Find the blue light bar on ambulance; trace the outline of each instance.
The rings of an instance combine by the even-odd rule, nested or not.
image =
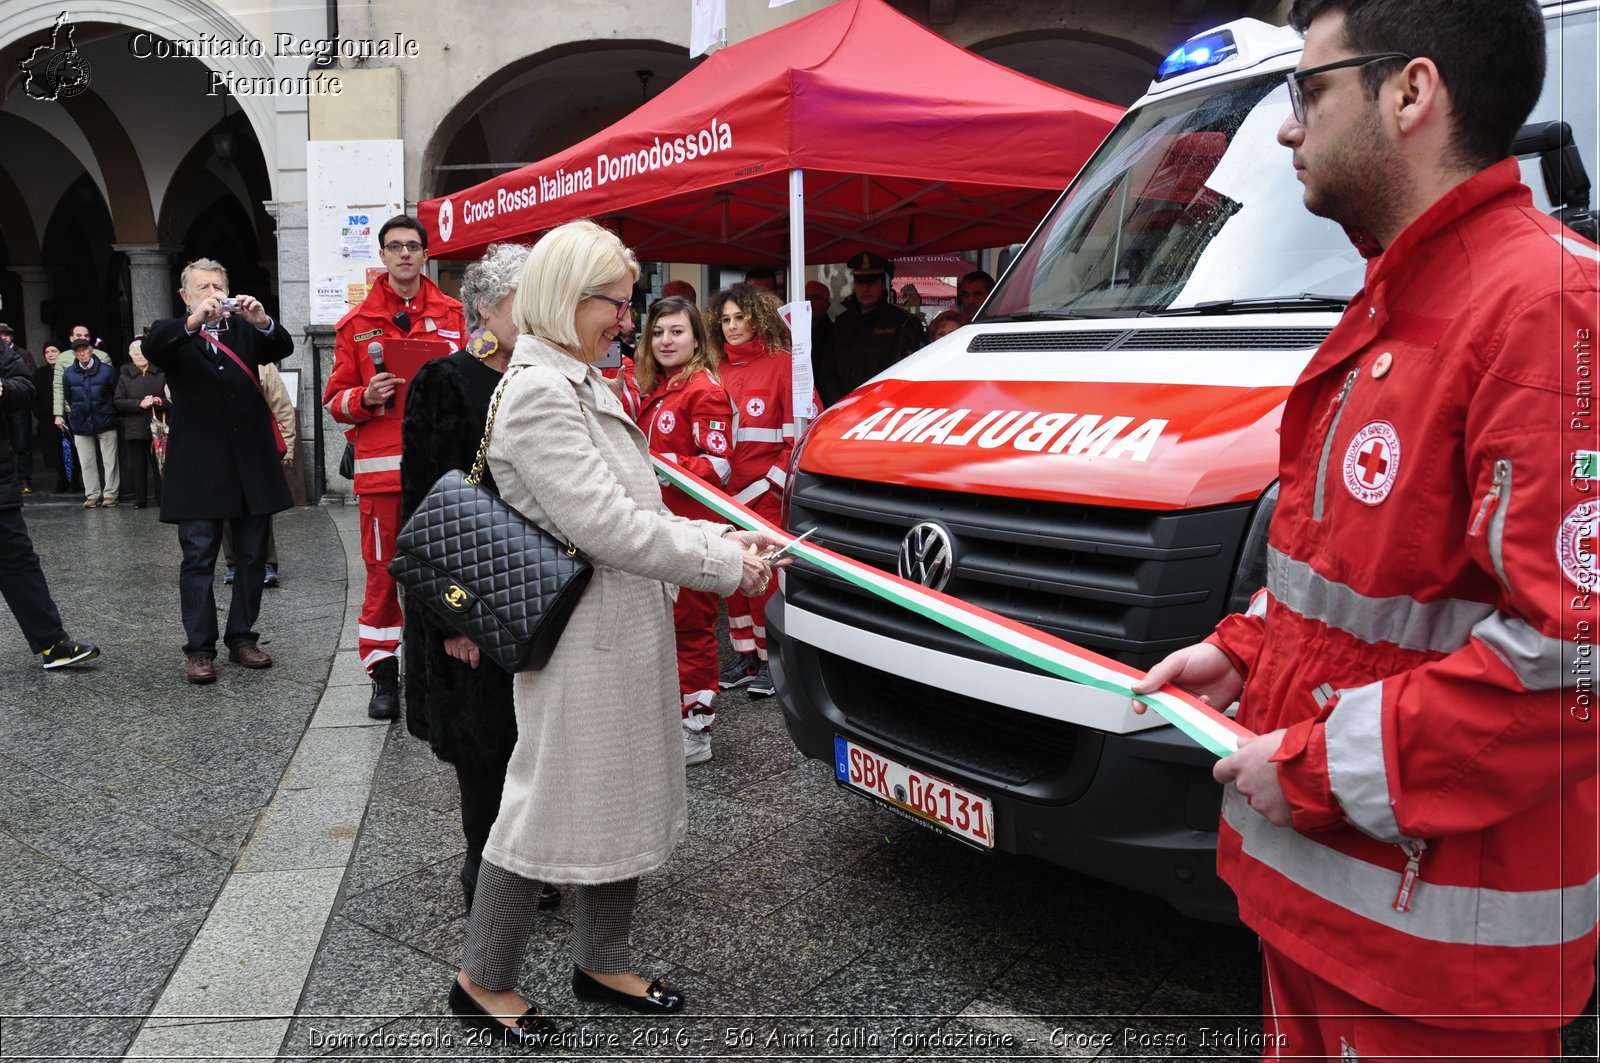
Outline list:
[[[1157,83],[1178,76],[1217,65],[1236,55],[1238,51],[1233,33],[1228,30],[1221,30],[1191,39],[1172,52],[1160,65],[1155,79]]]

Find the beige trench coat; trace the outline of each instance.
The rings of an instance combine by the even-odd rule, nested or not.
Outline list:
[[[546,668],[517,674],[514,687],[518,737],[508,768],[502,804],[484,852],[486,860],[525,877],[564,883],[598,883],[630,879],[662,865],[686,830],[685,784],[672,605],[676,584],[725,595],[738,588],[742,548],[721,536],[727,527],[668,515],[648,459],[647,442],[599,373],[565,352],[525,335],[519,339],[509,366],[489,449],[489,464],[502,498],[538,524],[578,547],[596,571]]]

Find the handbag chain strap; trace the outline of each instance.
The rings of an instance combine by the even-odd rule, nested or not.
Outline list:
[[[524,367],[518,366],[508,370],[492,395],[484,432],[471,469],[466,478],[466,482],[475,486],[480,485],[486,466],[487,454],[498,409],[503,392],[512,375]]]
[[[487,453],[502,394],[512,375],[524,366],[518,366],[509,369],[493,393],[483,436],[476,454],[472,468],[466,478],[466,482],[474,486],[480,485],[486,467]],[[568,542],[565,551],[568,557],[576,557],[578,552],[576,546]]]

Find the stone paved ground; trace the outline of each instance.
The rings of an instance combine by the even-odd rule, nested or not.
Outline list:
[[[537,921],[520,987],[568,1024],[570,1042],[557,1056],[649,1058],[798,1057],[910,1058],[1250,1056],[1259,989],[1255,941],[1241,929],[1190,922],[1158,902],[1034,862],[987,856],[952,844],[837,791],[825,765],[800,760],[784,732],[776,703],[725,696],[712,763],[690,769],[690,837],[670,863],[645,881],[634,935],[640,970],[666,975],[689,992],[692,1010],[682,1019],[648,1020],[572,998],[565,949],[571,902]],[[9,622],[0,617],[0,1017],[0,1057],[108,1058],[124,1053],[217,896],[322,695],[345,616],[345,549],[327,510],[293,510],[277,523],[285,586],[267,595],[262,626],[279,666],[260,675],[224,666],[215,689],[189,688],[179,680],[175,534],[148,510],[92,511],[63,504],[30,504],[26,513],[72,631],[105,646],[102,662],[84,673],[43,675]],[[396,725],[388,732],[358,841],[279,1057],[429,1058],[499,1056],[444,1014],[444,998],[461,950],[460,844],[453,773]],[[1568,1035],[1571,1058],[1595,1058],[1592,1019]],[[215,1026],[215,1058],[241,1058]]]
[[[0,1053],[7,1057],[95,1045],[95,1051],[121,1054],[213,903],[260,810],[266,805],[323,689],[343,618],[346,591],[343,549],[325,510],[284,513],[275,524],[285,576],[281,589],[266,591],[260,628],[277,664],[268,672],[251,672],[219,662],[217,684],[197,688],[184,683],[176,582],[178,552],[175,528],[158,523],[155,508],[83,511],[76,502],[37,500],[25,507],[27,520],[70,633],[102,646],[103,656],[89,668],[43,673],[9,616],[0,617],[0,1014],[126,1016],[75,1021],[9,1019],[0,1030]]]

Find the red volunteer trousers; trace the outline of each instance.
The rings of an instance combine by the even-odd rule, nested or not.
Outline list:
[[[402,614],[395,582],[388,569],[393,557],[396,538],[399,529],[401,497],[399,491],[358,495],[361,536],[361,551],[366,571],[366,588],[359,619],[358,638],[358,654],[363,665],[369,673],[378,661],[396,656],[401,638]]]
[[[1263,1060],[1358,1060],[1362,1063],[1469,1059],[1477,1063],[1544,1060],[1561,1055],[1559,1031],[1512,1031],[1478,1028],[1446,1028],[1381,1012],[1328,983],[1263,942]]]
[[[765,622],[765,605],[777,588],[778,582],[775,574],[773,580],[764,593],[755,597],[748,597],[737,591],[728,597],[729,637],[735,650],[743,654],[756,653],[763,662],[768,658]],[[775,489],[771,489],[757,498],[749,508],[775,525],[779,525],[781,510],[781,494]]]
[[[674,609],[674,617],[682,717],[687,722],[694,716],[693,730],[709,730],[714,714],[713,699],[718,689],[719,665],[715,628],[718,615],[718,599],[714,593],[680,588]]]

